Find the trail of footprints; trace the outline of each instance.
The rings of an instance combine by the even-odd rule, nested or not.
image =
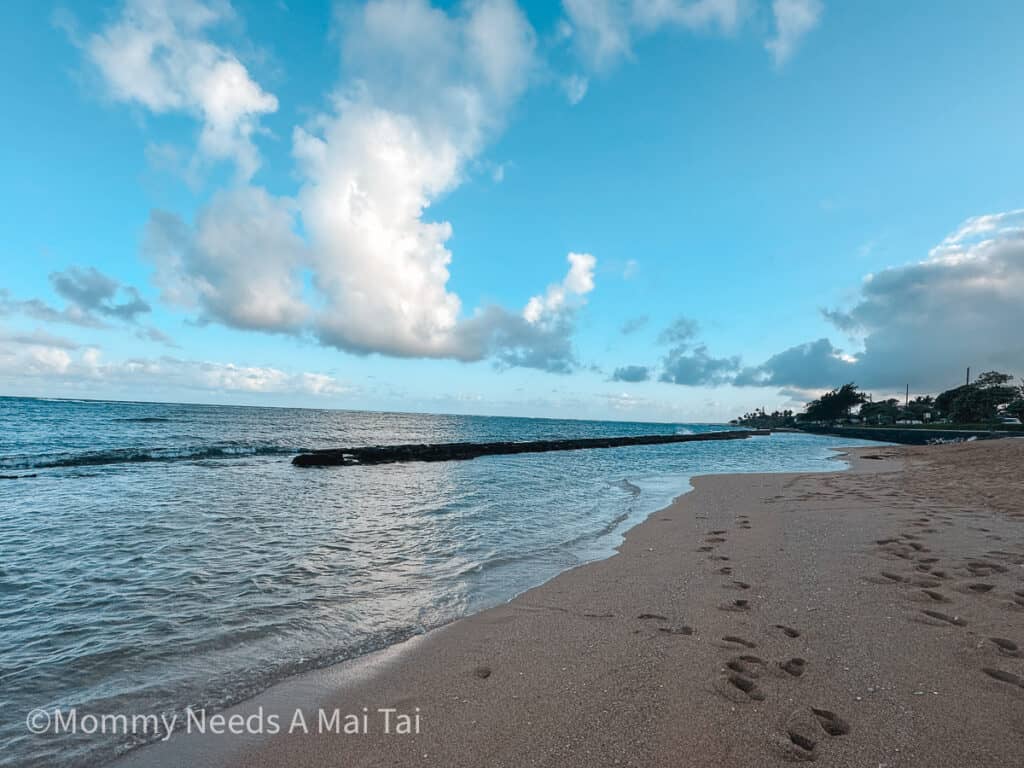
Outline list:
[[[722,636],[720,646],[731,654],[723,661],[721,674],[712,685],[717,692],[730,701],[741,704],[763,702],[769,698],[771,684],[784,679],[797,680],[803,676],[808,666],[806,658],[794,656],[772,663],[750,652],[757,648],[757,643],[738,635]],[[815,760],[818,755],[818,746],[823,740],[846,734],[851,729],[845,721],[830,710],[807,707],[802,707],[788,716],[779,730],[771,739],[771,746],[788,759],[803,761]],[[750,590],[752,584],[735,578],[732,566],[723,566],[715,570],[717,574],[729,578],[722,585],[726,590]],[[719,544],[725,543],[728,532],[723,530],[709,531],[698,551],[706,553],[714,552]],[[719,605],[720,610],[727,612],[745,612],[752,609],[751,600],[737,597]],[[771,628],[790,640],[801,637],[800,630],[783,624],[776,624]],[[748,530],[752,528],[748,517],[740,514],[737,518],[739,530]],[[713,561],[729,559],[715,553],[708,558]]]
[[[866,580],[878,584],[901,584],[919,588],[918,596],[925,601],[935,604],[955,605],[956,601],[938,588],[947,585],[952,575],[947,569],[935,567],[940,563],[940,558],[928,555],[929,549],[921,540],[921,535],[937,533],[936,524],[951,526],[956,524],[952,515],[935,512],[911,519],[908,524],[919,529],[921,533],[904,532],[892,537],[876,540],[875,544],[884,557],[904,560],[913,565],[913,572],[909,574],[886,570],[880,571],[878,577],[870,577]],[[976,580],[1006,573],[1008,568],[996,559],[1016,565],[1024,565],[1024,554],[1002,550],[988,550],[987,557],[968,558],[953,569],[967,579],[949,587],[967,597],[990,595],[996,592],[995,584]],[[955,613],[920,607],[919,621],[936,626],[968,627],[968,621]],[[988,637],[987,641],[1000,657],[1021,659],[1022,653],[1016,641],[999,637]],[[1024,689],[1024,678],[1010,671],[993,667],[983,667],[980,672],[999,682]],[[1008,596],[1007,609],[1024,608],[1024,590],[1015,590]],[[986,533],[988,539],[1003,540],[982,526],[967,526],[971,530]],[[977,517],[979,513],[961,512],[961,516]]]

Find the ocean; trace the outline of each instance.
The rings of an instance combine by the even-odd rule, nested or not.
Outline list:
[[[488,457],[468,461],[306,469],[291,466],[292,455],[308,449],[395,443],[517,440],[717,431],[722,425],[609,422],[272,408],[0,398],[0,476],[0,505],[0,744],[0,765],[90,766],[104,764],[137,743],[119,737],[32,736],[24,718],[32,708],[75,708],[92,713],[178,713],[186,707],[218,709],[248,698],[284,677],[365,654],[508,599],[570,567],[612,554],[624,531],[687,490],[689,477],[704,473],[839,470],[836,448],[857,442],[795,433],[740,440]]]

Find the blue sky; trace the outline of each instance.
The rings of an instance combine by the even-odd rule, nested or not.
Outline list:
[[[757,407],[793,407],[823,388],[854,380],[877,392],[934,391],[957,383],[965,366],[1023,374],[1024,202],[1023,77],[1017,30],[1024,28],[1024,6],[991,0],[966,5],[814,0],[569,0],[565,2],[378,0],[369,3],[133,0],[107,3],[6,3],[0,28],[0,149],[6,182],[0,192],[0,394],[170,400],[574,417],[714,421]]]

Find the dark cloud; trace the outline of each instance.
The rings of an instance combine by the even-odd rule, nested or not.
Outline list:
[[[638,331],[645,327],[649,321],[649,317],[645,315],[639,316],[627,319],[620,328],[620,332],[624,335],[629,335]]]
[[[69,351],[73,351],[80,348],[79,344],[71,340],[51,334],[38,329],[27,333],[7,333],[0,331],[0,341],[25,346],[40,346]]]
[[[65,300],[66,306],[62,308],[54,307],[40,299],[15,300],[5,291],[0,291],[0,314],[18,313],[45,322],[70,324],[92,328],[108,328],[104,318],[136,323],[139,316],[151,312],[151,307],[134,287],[124,285],[93,268],[70,267],[67,271],[50,273],[49,279],[56,293]]]
[[[646,366],[632,365],[617,368],[613,373],[611,378],[613,381],[633,383],[648,381],[651,375],[650,368]]]
[[[157,342],[172,348],[180,348],[180,345],[176,343],[172,337],[155,327],[150,326],[139,329],[136,334],[140,339]]]
[[[151,311],[150,305],[143,300],[137,289],[131,286],[123,286],[117,281],[103,274],[91,267],[86,269],[72,267],[63,272],[55,272],[50,275],[50,281],[55,291],[71,305],[76,307],[86,314],[95,314],[134,323],[139,316]],[[123,299],[118,301],[118,293],[123,294]]]
[[[815,341],[795,346],[773,356],[759,366],[745,368],[736,375],[732,383],[738,386],[767,386],[790,387],[800,389],[821,389],[834,387],[846,382],[853,373],[855,366],[839,357],[841,350],[836,349],[828,339],[822,338]]]
[[[693,385],[714,386],[729,383],[735,376],[741,365],[739,356],[716,358],[711,356],[703,344],[698,345],[690,352],[688,345],[684,344],[671,349],[664,360],[660,381],[683,385]]]
[[[489,305],[458,325],[453,349],[458,350],[456,358],[468,362],[492,357],[500,367],[524,367],[562,374],[570,373],[580,367],[571,342],[574,330],[576,308],[563,307],[553,313],[542,322],[531,323],[521,315],[495,305]]]
[[[856,302],[847,310],[826,310],[825,315],[839,330],[859,337],[862,349],[847,355],[824,338],[787,349],[754,368],[745,369],[736,379],[737,384],[826,389],[852,380],[869,389],[901,389],[905,384],[918,391],[939,391],[961,382],[968,365],[977,371],[995,369],[1019,375],[1024,374],[1024,228],[1024,210],[973,218],[934,249],[924,261],[884,270],[866,278]]]
[[[699,330],[699,324],[694,320],[685,316],[681,316],[676,320],[659,335],[659,342],[665,344],[672,344],[679,345],[688,344],[695,339]]]

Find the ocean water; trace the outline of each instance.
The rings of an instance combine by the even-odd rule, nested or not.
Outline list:
[[[579,421],[263,408],[0,398],[0,475],[19,478],[0,480],[0,725],[0,765],[100,766],[135,743],[114,737],[31,736],[24,721],[31,708],[77,707],[80,712],[152,714],[234,704],[291,674],[358,656],[510,598],[572,566],[612,554],[624,531],[686,490],[690,476],[712,472],[819,471],[844,468],[834,457],[839,439],[795,434],[729,441],[488,457],[468,461],[311,469],[294,468],[289,459],[302,449],[410,442],[506,440],[713,431],[722,426]]]

